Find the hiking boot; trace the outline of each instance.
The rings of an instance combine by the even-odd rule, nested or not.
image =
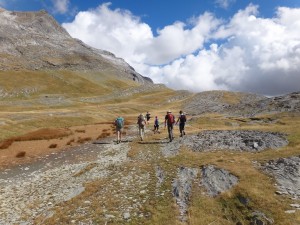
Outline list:
[[[186,134],[183,130],[183,135],[187,135]]]

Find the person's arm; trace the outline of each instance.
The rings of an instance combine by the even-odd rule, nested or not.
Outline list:
[[[180,117],[179,117],[176,122],[176,126],[177,125],[180,119]],[[174,120],[175,122],[175,118],[174,116]]]

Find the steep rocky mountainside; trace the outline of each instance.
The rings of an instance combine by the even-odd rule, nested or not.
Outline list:
[[[13,70],[52,70],[61,69],[87,71],[95,71],[108,72],[116,75],[121,78],[125,78],[136,81],[142,84],[152,83],[151,79],[144,77],[139,74],[129,65],[122,59],[116,57],[111,53],[93,48],[76,39],[72,38],[46,11],[32,12],[12,12],[0,8],[0,70],[4,71]]]

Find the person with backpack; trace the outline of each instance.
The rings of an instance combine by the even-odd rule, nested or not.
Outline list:
[[[179,122],[180,137],[184,137],[182,136],[185,135],[184,127],[185,127],[186,120],[186,116],[183,112],[181,109],[179,113],[180,114],[178,119],[176,123],[177,126],[178,122]]]
[[[155,135],[155,133],[160,133],[159,130],[159,121],[157,116],[155,116],[154,125],[154,131],[153,129]]]
[[[171,112],[169,109],[167,112],[167,115],[165,117],[165,127],[167,126],[168,129],[168,133],[170,142],[172,142],[173,138],[174,140],[173,131],[173,126],[175,122],[175,117]]]
[[[147,124],[149,124],[149,121],[151,117],[150,115],[152,115],[148,112],[147,111],[146,116]]]
[[[137,122],[139,131],[139,135],[142,142],[144,140],[145,128],[146,122],[145,118],[143,114],[141,114],[138,116],[138,120]]]
[[[117,143],[118,145],[121,141],[122,137],[122,133],[124,125],[124,118],[120,117],[119,115],[115,121],[116,130],[117,138]]]

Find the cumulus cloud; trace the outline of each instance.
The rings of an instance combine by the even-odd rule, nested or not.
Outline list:
[[[151,78],[156,82],[167,84],[170,88],[191,90],[196,92],[215,89],[252,92],[269,95],[281,94],[300,90],[300,9],[282,7],[278,8],[273,18],[259,18],[258,6],[251,4],[243,10],[239,10],[233,17],[226,21],[215,17],[212,13],[207,12],[191,19],[187,22],[178,21],[159,30],[155,36],[150,27],[128,11],[119,9],[110,10],[110,4],[106,3],[93,10],[78,13],[73,22],[62,24],[71,35],[94,47],[110,51],[123,58],[140,73]]]

